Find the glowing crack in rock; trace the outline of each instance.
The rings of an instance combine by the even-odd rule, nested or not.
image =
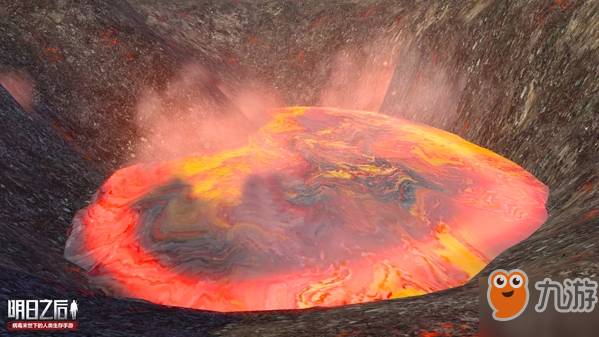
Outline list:
[[[145,299],[159,304],[223,311],[286,309],[340,305],[423,294],[464,284],[501,252],[532,234],[546,219],[547,187],[516,164],[455,135],[430,127],[376,113],[325,108],[296,107],[272,110],[273,119],[249,139],[248,145],[211,156],[192,156],[168,162],[144,163],[119,170],[104,183],[88,206],[75,215],[65,249],[66,258],[86,269],[92,285],[112,295]]]

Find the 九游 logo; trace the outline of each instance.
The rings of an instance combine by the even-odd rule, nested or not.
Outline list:
[[[499,268],[493,272],[489,278],[489,287],[487,295],[488,302],[493,310],[493,318],[500,321],[506,321],[511,320],[519,316],[525,309],[529,301],[528,278],[526,274],[521,270],[515,269],[508,272]]]
[[[553,281],[549,278],[545,278],[542,282],[540,281],[535,284],[535,288],[541,291],[539,301],[535,309],[538,313],[546,310],[549,295],[553,290],[554,294],[554,304],[556,311],[561,313],[574,312],[591,312],[594,308],[595,304],[598,300],[596,295],[598,283],[587,278],[583,279],[577,278],[573,281],[569,279],[564,280],[564,286],[559,282]]]
[[[493,310],[493,319],[500,321],[509,321],[521,315],[527,307],[530,295],[528,277],[523,271],[516,269],[509,271],[499,269],[492,272],[488,280],[489,285],[487,295],[488,302]],[[577,312],[592,312],[598,300],[597,295],[598,283],[588,278],[566,279],[562,283],[546,278],[535,283],[535,288],[540,291],[539,299],[535,307],[536,312],[541,313],[546,310],[551,293],[553,292],[554,307],[558,313]]]

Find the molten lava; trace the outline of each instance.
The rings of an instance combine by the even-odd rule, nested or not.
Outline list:
[[[499,253],[533,233],[546,219],[547,187],[514,163],[449,133],[430,127],[376,113],[325,108],[287,108],[274,111],[272,120],[250,137],[248,145],[211,156],[192,156],[168,162],[138,164],[118,171],[104,183],[89,205],[75,216],[65,250],[65,257],[87,270],[92,285],[116,296],[139,298],[162,304],[221,311],[286,309],[339,305],[422,294],[461,285],[471,278]]]

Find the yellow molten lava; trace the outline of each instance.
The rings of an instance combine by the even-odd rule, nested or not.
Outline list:
[[[430,127],[376,113],[328,108],[295,107],[274,110],[272,120],[251,137],[247,145],[211,156],[192,156],[168,162],[138,164],[118,171],[102,186],[88,207],[77,213],[66,245],[65,257],[88,270],[90,282],[110,294],[140,298],[163,304],[222,311],[285,309],[340,305],[423,294],[460,285],[472,277],[503,250],[524,239],[538,228],[548,216],[544,206],[549,192],[545,186],[516,164],[455,135]]]

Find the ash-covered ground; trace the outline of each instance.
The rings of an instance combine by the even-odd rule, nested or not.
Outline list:
[[[0,299],[0,331],[5,334],[6,299],[76,298],[80,304],[79,335],[106,335],[337,336],[401,336],[435,332],[456,335],[475,335],[478,330],[478,277],[461,287],[424,296],[333,308],[291,312],[224,314],[161,307],[150,303],[107,297],[90,289],[83,271],[63,258],[65,237],[74,213],[83,207],[100,184],[117,169],[139,161],[175,158],[191,149],[208,154],[234,145],[266,122],[264,109],[277,106],[309,105],[371,110],[428,124],[457,134],[474,143],[490,149],[519,164],[550,187],[549,218],[538,231],[491,262],[479,275],[486,276],[495,268],[524,270],[530,276],[596,276],[599,269],[599,192],[599,118],[599,3],[587,1],[450,1],[436,2],[390,1],[149,1],[87,0],[15,1],[1,0],[0,5],[0,161]]]

